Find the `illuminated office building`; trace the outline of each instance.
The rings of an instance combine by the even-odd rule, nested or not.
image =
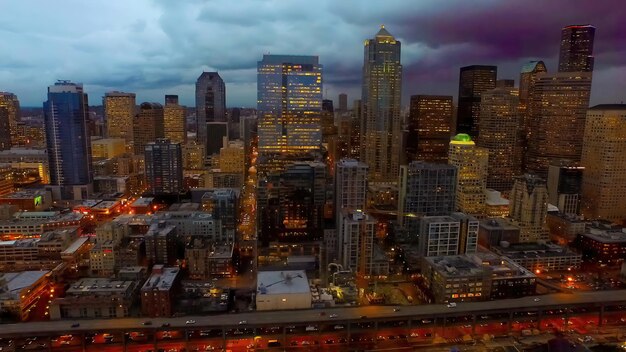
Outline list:
[[[183,144],[186,143],[186,108],[178,104],[178,95],[165,95],[164,118],[164,137],[168,139],[173,143],[179,143]]]
[[[510,194],[510,208],[509,217],[513,220],[513,224],[520,228],[520,242],[535,242],[539,240],[548,240],[548,234],[546,220],[548,205],[548,196],[546,183],[545,179],[539,177],[531,174],[524,174],[526,175],[514,177],[514,184]]]
[[[453,108],[452,96],[415,95],[411,96],[409,122],[409,131],[406,143],[406,151],[408,161],[421,161],[439,163],[446,163],[448,158],[448,146],[451,135]]]
[[[488,150],[477,146],[468,134],[458,134],[450,141],[449,150],[449,164],[457,167],[458,171],[456,195],[456,207],[458,211],[471,215],[481,215],[484,211],[486,196],[486,184],[488,164]]]
[[[593,47],[595,32],[595,27],[590,25],[571,25],[563,28],[561,33],[561,37],[559,61],[559,72],[592,72],[594,65]]]
[[[17,124],[19,122],[20,110],[19,100],[15,94],[7,92],[0,92],[0,150],[6,150],[10,149],[12,145],[18,145],[18,140],[19,140]]]
[[[207,133],[206,124],[209,122],[226,122],[226,90],[224,82],[217,72],[203,72],[196,81],[196,112],[197,140],[201,145],[206,145],[207,141]]]
[[[153,103],[145,102],[140,105],[140,111],[135,117],[133,124],[134,150],[134,155],[143,155],[147,144],[155,141],[160,138],[164,138],[164,115],[163,106],[158,103]]]
[[[543,61],[530,61],[521,68],[519,90],[520,112],[523,114],[520,129],[522,129],[525,134],[529,134],[529,117],[531,113],[529,109],[530,105],[531,93],[533,92],[535,84],[537,80],[537,75],[540,73],[547,73],[547,69]]]
[[[299,154],[319,149],[321,142],[322,80],[323,67],[316,56],[274,55],[264,55],[262,60],[257,63],[257,103],[259,150],[260,154]]]
[[[507,87],[483,92],[481,96],[481,120],[477,145],[488,150],[489,156],[486,186],[491,189],[508,193],[511,189],[513,182],[512,177],[520,174],[519,160],[516,156],[517,148],[517,138],[519,123],[519,106],[518,89]]]
[[[87,95],[84,93],[82,84],[68,81],[59,81],[53,85],[48,87],[48,100],[43,105],[48,161],[50,173],[50,182],[55,198],[68,199],[85,199],[91,191],[93,180],[93,175],[91,163],[91,152],[90,137],[87,131],[88,107]]]
[[[397,182],[400,161],[402,132],[401,103],[402,68],[400,61],[401,44],[382,26],[374,38],[365,40],[363,74],[361,123],[360,160],[369,166],[370,182]]]
[[[582,201],[581,210],[584,217],[592,219],[604,219],[617,222],[626,222],[626,160],[626,104],[605,104],[594,106],[588,110],[587,115],[581,164],[585,167],[582,185]]]
[[[473,65],[460,68],[457,120],[456,133],[466,133],[474,136],[478,135],[480,120],[480,105],[482,92],[493,89],[496,87],[497,70],[496,66]]]
[[[133,93],[127,93],[114,91],[112,92],[107,92],[103,98],[104,118],[106,123],[107,135],[108,138],[123,138],[128,143],[133,142],[133,121],[136,114],[136,95]]]
[[[550,161],[564,159],[579,163],[581,156],[586,115],[589,103],[592,73],[588,72],[560,72],[556,74],[550,75],[544,73],[538,74],[532,94],[531,102],[530,131],[526,156],[526,165],[527,171],[546,178]]]

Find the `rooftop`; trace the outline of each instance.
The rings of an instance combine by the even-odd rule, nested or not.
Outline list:
[[[492,249],[497,253],[515,260],[515,259],[536,258],[552,257],[573,256],[581,256],[566,247],[554,244],[548,244],[533,242],[529,242],[527,243],[520,243],[510,244],[506,246],[493,246]]]
[[[162,265],[155,265],[152,271],[152,275],[148,279],[143,286],[141,290],[143,291],[148,290],[169,291],[173,285],[180,271],[179,267],[165,267]]]
[[[626,110],[626,104],[598,104],[588,109],[590,110]]]
[[[603,229],[595,227],[589,227],[586,232],[582,235],[598,242],[605,243],[621,243],[626,242],[626,228],[619,228]]]
[[[520,265],[507,258],[488,251],[481,251],[476,253],[470,254],[447,256],[427,257],[425,258],[432,266],[443,274],[448,277],[481,276],[490,276],[494,279],[516,277],[534,277],[535,275]]]
[[[213,249],[208,255],[208,259],[227,259],[232,258],[234,248],[234,244],[228,244],[226,245],[216,245]]]
[[[84,278],[72,283],[66,292],[67,296],[78,296],[94,294],[104,294],[123,293],[132,288],[137,284],[133,281],[121,281],[104,278]]]
[[[140,197],[132,203],[131,207],[146,207],[151,205],[151,204],[154,200],[154,198],[150,197]]]
[[[12,299],[19,299],[20,290],[31,286],[45,276],[49,274],[49,271],[24,271],[22,272],[0,273],[0,297]]]
[[[310,293],[310,286],[305,271],[301,270],[293,270],[291,271],[259,271],[257,275],[257,294],[289,294]]]

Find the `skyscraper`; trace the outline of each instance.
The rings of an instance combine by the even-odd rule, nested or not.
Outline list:
[[[322,132],[322,141],[325,143],[330,143],[336,136],[338,131],[335,125],[334,120],[334,112],[335,112],[332,100],[324,99],[322,103],[322,110],[320,123]]]
[[[377,221],[371,216],[361,210],[356,210],[344,209],[339,217],[338,232],[338,252],[340,257],[340,261],[344,269],[352,271],[361,275],[372,275],[372,270],[371,266],[374,249],[373,248]]]
[[[519,106],[520,120],[518,132],[517,161],[520,164],[521,170],[526,170],[525,159],[525,155],[528,148],[528,141],[530,134],[530,119],[532,113],[530,101],[534,90],[537,79],[537,75],[541,73],[547,73],[547,69],[543,61],[530,61],[523,66],[520,73],[519,96]]]
[[[546,178],[549,164],[552,160],[565,159],[579,163],[581,155],[586,114],[588,108],[591,86],[591,73],[583,72],[565,72],[552,75],[544,74],[537,74],[537,79],[532,93],[530,125],[530,133],[526,158],[526,165],[527,171]]]
[[[211,122],[226,122],[226,90],[224,82],[217,72],[203,72],[196,81],[196,114],[197,136],[197,141],[203,145],[206,145],[207,141],[206,123]]]
[[[153,103],[145,102],[140,105],[140,111],[135,117],[133,124],[134,150],[134,155],[143,155],[147,144],[155,141],[160,138],[164,138],[164,115],[163,106],[158,103]]]
[[[90,137],[87,132],[87,118],[88,106],[87,97],[83,90],[82,84],[68,81],[59,81],[53,85],[48,87],[48,100],[43,105],[49,170],[50,174],[50,183],[53,187],[53,194],[62,199],[83,199],[87,197],[93,180],[93,175],[91,167],[91,152]]]
[[[180,143],[173,143],[168,139],[158,139],[145,145],[145,165],[146,179],[149,193],[153,195],[176,194],[180,193],[183,189],[183,168],[182,151]]]
[[[208,122],[206,125],[207,138],[206,149],[208,158],[212,157],[216,154],[220,154],[220,150],[224,145],[224,138],[228,139],[228,124],[225,122]]]
[[[582,185],[582,201],[581,210],[584,217],[591,219],[605,219],[613,221],[624,221],[626,217],[626,160],[626,104],[606,104],[594,106],[588,110],[587,115],[581,164],[585,167]]]
[[[364,54],[361,121],[361,161],[369,165],[370,182],[397,182],[399,169],[402,131],[401,106],[402,66],[400,62],[401,44],[382,26],[374,38],[365,41]]]
[[[475,253],[477,248],[479,221],[475,218],[462,213],[453,213],[449,216],[427,216],[422,219],[420,225],[420,234],[418,244],[418,253],[423,256],[440,256],[455,255],[469,253]]]
[[[513,176],[520,174],[520,164],[516,154],[517,150],[517,138],[519,123],[519,106],[518,89],[507,87],[483,92],[481,98],[481,120],[477,145],[487,149],[489,154],[486,188],[508,193],[512,189]]]
[[[510,209],[509,216],[513,221],[514,224],[520,228],[520,242],[534,242],[538,240],[548,240],[548,233],[546,225],[546,220],[548,205],[548,197],[546,183],[544,179],[531,174],[514,177],[514,184],[510,196]]]
[[[136,114],[136,95],[133,93],[127,93],[114,91],[112,92],[107,92],[103,98],[104,118],[106,123],[107,135],[108,138],[121,138],[125,139],[126,143],[132,143],[134,139],[133,136],[133,121]]]
[[[594,64],[593,48],[595,32],[595,27],[590,25],[571,25],[563,28],[561,34],[561,38],[559,58],[559,72],[592,72]]]
[[[477,147],[468,134],[458,134],[450,141],[449,150],[449,164],[458,167],[458,172],[456,194],[456,207],[458,211],[471,215],[481,215],[484,211],[486,196],[486,185],[488,162],[488,149]]]
[[[320,122],[322,107],[322,78],[323,68],[317,56],[271,55],[264,55],[262,60],[257,63],[257,87],[258,101],[257,105],[259,145],[259,153],[264,154],[299,154],[318,149],[321,144],[321,129]]]
[[[0,150],[10,149],[12,145],[17,143],[18,139],[18,133],[17,124],[20,119],[20,106],[18,98],[15,94],[7,92],[0,92]]]
[[[457,125],[456,132],[469,134],[476,137],[479,131],[480,117],[480,104],[482,92],[495,88],[497,76],[497,66],[472,65],[460,68],[457,120]]]
[[[183,144],[186,143],[186,126],[185,107],[178,104],[178,95],[165,95],[164,118],[164,137],[168,139],[173,143],[179,143]]]
[[[407,161],[422,161],[438,163],[446,163],[448,158],[448,145],[450,140],[452,124],[453,107],[452,96],[415,95],[411,96],[409,122],[409,132],[406,144]]]

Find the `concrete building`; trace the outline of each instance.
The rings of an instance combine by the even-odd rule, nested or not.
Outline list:
[[[462,213],[452,213],[451,216],[427,216],[422,218],[420,222],[420,229],[418,243],[418,251],[423,256],[443,256],[470,253],[476,252],[477,246],[479,223],[477,219]]]
[[[158,221],[162,222],[168,226],[176,226],[176,234],[180,237],[198,236],[207,238],[209,240],[219,244],[233,243],[235,239],[231,231],[225,231],[222,225],[222,220],[215,218],[212,214],[201,211],[190,211],[183,210],[179,211],[164,211],[157,214]]]
[[[135,155],[144,155],[145,148],[148,144],[164,138],[164,115],[163,106],[158,103],[153,103],[145,102],[140,105],[139,113],[135,117],[133,121],[133,146]]]
[[[623,263],[626,258],[626,228],[621,226],[611,225],[599,222],[593,222],[580,237],[580,247],[582,250],[583,258],[587,261],[600,264],[617,265]]]
[[[237,140],[235,141],[229,141],[225,142],[223,147],[219,151],[219,168],[221,172],[232,173],[237,173],[245,175],[246,169],[246,163],[245,150],[244,145],[242,141]]]
[[[50,297],[47,294],[50,287],[49,282],[50,271],[23,271],[21,272],[6,272],[0,273],[0,313],[10,315],[15,317],[20,321],[27,321],[31,316],[31,310],[35,310],[40,298],[46,299]]]
[[[259,271],[257,275],[256,309],[261,311],[266,310],[281,310],[304,309],[311,309],[312,297],[310,286],[305,272],[301,270],[295,271]]]
[[[153,266],[151,275],[141,289],[141,311],[144,316],[155,317],[171,317],[173,313],[173,301],[174,295],[178,288],[179,282],[181,278],[179,267],[166,267],[162,265]]]
[[[345,270],[349,270],[363,276],[368,276],[374,274],[372,269],[373,247],[377,221],[368,214],[358,210],[354,210],[344,209],[338,223],[338,249],[339,261]]]
[[[235,269],[233,265],[234,244],[218,245],[213,244],[205,238],[199,237],[194,237],[187,245],[185,251],[185,259],[187,263],[190,279],[208,280],[217,277],[232,277],[235,273]]]
[[[224,233],[228,232],[225,237],[235,239],[235,232],[239,217],[239,202],[240,192],[238,189],[228,188],[218,188],[205,192],[201,199],[202,210],[211,214],[215,220],[221,220],[221,224]]]
[[[136,281],[122,281],[103,278],[84,278],[72,283],[65,293],[65,297],[59,298],[55,298],[50,305],[50,320],[85,318],[123,318],[129,316],[132,305],[135,300],[138,289],[138,285]]]
[[[624,137],[626,133],[626,104],[596,105],[588,110],[587,115],[581,164],[585,168],[582,184],[582,213],[586,219],[604,219],[617,222],[624,221],[626,217],[626,171],[626,141]]]
[[[448,157],[448,144],[453,131],[452,127],[453,111],[453,96],[413,95],[410,101],[409,129],[405,145],[405,149],[408,161],[421,161],[446,164]]]
[[[186,119],[186,108],[178,104],[178,95],[165,95],[164,118],[164,138],[168,139],[173,143],[179,143],[182,145],[187,142]]]
[[[175,195],[183,191],[183,166],[181,145],[178,143],[173,143],[168,139],[157,139],[157,140],[146,144],[144,149],[145,157],[145,171],[148,193],[154,195],[162,195],[166,194]]]
[[[580,206],[583,177],[585,168],[570,162],[564,160],[552,161],[548,168],[547,186],[548,198],[548,202],[558,208],[561,213],[580,215]]]
[[[121,155],[126,152],[126,143],[125,139],[121,138],[99,138],[101,139],[92,138],[91,140],[92,156],[94,161],[113,158]]]
[[[157,223],[153,223],[150,227],[144,238],[146,247],[146,256],[150,264],[160,264],[171,265],[176,262],[176,226],[172,225],[168,225],[165,221],[158,221]]]
[[[492,246],[491,250],[497,254],[501,255],[510,259],[529,270],[533,272],[554,271],[564,271],[570,268],[573,270],[580,267],[582,260],[582,255],[574,252],[567,247],[561,246],[554,244],[530,243],[515,243],[496,246]]]
[[[514,178],[514,185],[510,197],[510,210],[509,217],[513,220],[514,224],[520,228],[520,242],[533,242],[539,240],[548,240],[548,234],[546,224],[546,218],[548,210],[548,199],[546,183],[544,179],[530,174],[526,174]]]
[[[546,217],[546,223],[549,230],[550,238],[553,241],[561,245],[565,245],[569,244],[577,239],[579,235],[585,233],[587,222],[585,221],[579,216],[572,214],[559,213],[549,213]]]
[[[502,193],[495,190],[490,189],[486,189],[485,209],[484,213],[486,217],[503,217],[508,216],[509,212],[509,206],[510,204],[508,199],[502,197]]]
[[[519,106],[519,89],[510,88],[497,88],[481,93],[479,137],[476,142],[478,146],[487,149],[489,154],[486,184],[487,188],[507,193],[511,190],[513,183],[513,176],[521,174],[521,168],[517,141],[520,121]]]
[[[365,41],[363,72],[361,124],[360,145],[365,147],[360,148],[361,155],[360,160],[369,166],[369,181],[374,182],[397,182],[402,148],[401,90],[402,84],[401,43],[392,36],[382,25],[374,38]]]
[[[520,297],[535,294],[536,278],[534,274],[512,261],[489,252],[480,252],[468,255],[424,257],[423,276],[427,287],[432,295],[431,299],[436,303],[471,301],[482,301],[492,299],[500,299]]]
[[[136,95],[133,93],[127,93],[114,91],[112,92],[107,92],[103,98],[104,118],[106,122],[107,136],[109,138],[120,138],[124,139],[126,144],[129,144],[133,142],[133,121],[136,114]]]
[[[366,202],[368,167],[366,164],[353,159],[343,159],[338,161],[335,167],[335,201],[334,205],[335,207],[336,221],[338,222],[343,209],[350,209],[354,210],[358,209],[365,210]]]
[[[456,194],[456,209],[461,212],[476,216],[480,216],[484,213],[486,185],[489,153],[487,149],[479,147],[472,141],[470,136],[466,134],[457,134],[450,142],[448,163],[457,167],[458,171]]]
[[[546,178],[549,164],[554,160],[565,159],[575,162],[579,162],[581,158],[585,125],[585,120],[588,107],[591,87],[591,72],[561,72],[551,75],[544,73],[537,74],[537,79],[532,93],[531,100],[530,134],[526,156],[526,171]]]
[[[520,228],[512,224],[510,220],[501,218],[489,218],[480,221],[478,232],[478,243],[479,245],[488,249],[494,246],[500,245],[504,242],[509,243],[518,243],[520,235]]]

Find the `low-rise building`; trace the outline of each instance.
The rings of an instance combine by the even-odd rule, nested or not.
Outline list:
[[[7,314],[17,317],[21,321],[26,321],[30,316],[31,309],[36,306],[40,299],[48,299],[49,278],[50,271],[23,271],[21,272],[12,272],[0,273],[0,313]]]
[[[146,256],[150,264],[160,264],[171,265],[176,262],[176,226],[167,224],[163,221],[158,221],[157,223],[153,223],[150,227],[144,238],[146,251]]]
[[[258,271],[257,279],[256,306],[257,310],[276,310],[299,309],[311,309],[312,297],[310,285],[305,272],[301,270],[296,271]]]
[[[478,232],[478,243],[479,245],[488,249],[494,246],[500,245],[502,242],[513,243],[519,242],[520,234],[520,228],[512,223],[509,219],[499,218],[489,218],[480,221]]]
[[[170,317],[173,313],[173,299],[178,287],[180,276],[180,269],[177,267],[166,267],[162,265],[154,265],[150,276],[141,289],[141,310],[143,315],[153,317]]]
[[[42,211],[50,209],[52,206],[52,196],[51,192],[43,189],[25,189],[0,196],[0,204],[9,204],[17,206],[19,211]]]
[[[551,240],[556,242],[562,245],[566,245],[576,240],[579,234],[584,234],[587,222],[581,219],[578,215],[570,213],[567,214],[558,212],[547,213],[546,220]]]
[[[594,222],[580,237],[580,242],[584,259],[588,261],[605,264],[613,265],[617,265],[623,262],[626,257],[626,228],[617,225],[605,224],[598,222]]]
[[[180,305],[181,310],[185,313],[194,315],[206,313],[227,312],[229,305],[229,301],[231,294],[231,290],[216,287],[213,282],[203,281],[181,281],[182,290],[181,294],[177,297],[177,301]]]
[[[216,245],[205,238],[199,237],[194,237],[187,245],[185,251],[185,256],[190,278],[202,280],[208,280],[214,277],[230,277],[234,274],[233,259],[234,244]]]
[[[52,320],[82,318],[119,318],[128,317],[130,309],[136,298],[138,286],[136,281],[126,281],[114,280],[103,278],[84,278],[73,283],[66,291],[65,297],[54,299],[50,305],[50,316]]]
[[[540,272],[557,270],[558,271],[579,268],[582,261],[582,255],[577,253],[566,247],[554,244],[548,244],[532,242],[527,242],[523,243],[515,243],[496,246],[492,246],[491,250],[500,255],[507,257],[525,268],[534,272]]]

